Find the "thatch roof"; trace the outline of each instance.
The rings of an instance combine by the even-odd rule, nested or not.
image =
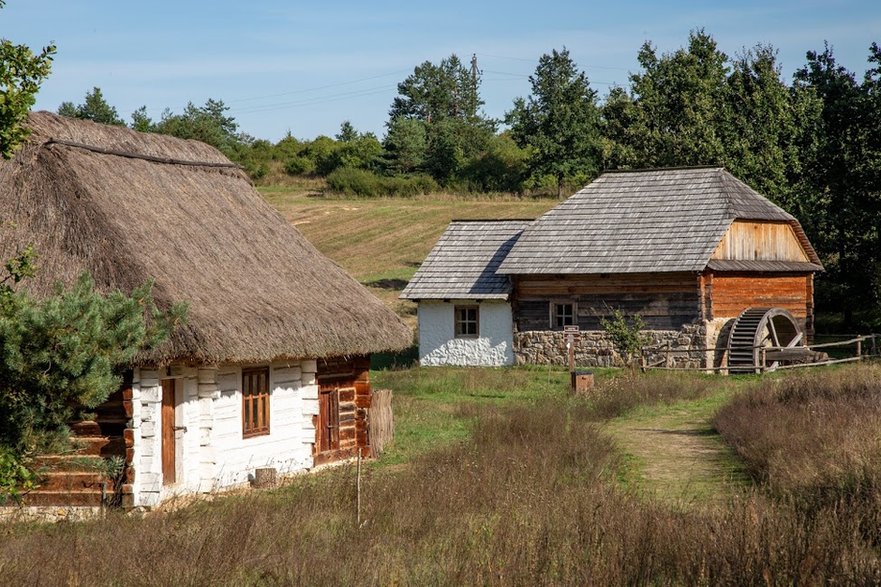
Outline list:
[[[676,272],[700,272],[706,268],[716,247],[734,220],[785,222],[791,225],[810,262],[798,270],[821,271],[820,261],[796,219],[720,167],[696,168],[661,169],[606,173],[542,216],[525,229],[497,271],[501,274],[578,274]],[[763,270],[788,270],[778,266],[766,265]]]
[[[404,290],[400,297],[404,299],[507,299],[511,291],[510,279],[506,276],[496,274],[496,270],[530,220],[454,220],[443,233],[426,259]]]
[[[27,285],[36,295],[46,294],[57,281],[70,284],[84,271],[89,271],[100,288],[128,291],[155,278],[154,297],[161,307],[180,301],[189,303],[188,322],[174,334],[168,344],[138,361],[170,361],[251,363],[286,358],[310,358],[362,354],[409,346],[413,335],[397,316],[336,264],[325,257],[256,192],[246,175],[215,149],[202,143],[81,121],[42,112],[29,116],[30,138],[13,160],[0,163],[0,259],[6,259],[26,244],[33,243],[39,255],[39,275]]]

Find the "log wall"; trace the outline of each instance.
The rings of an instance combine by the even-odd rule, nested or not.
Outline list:
[[[744,309],[751,307],[780,307],[790,311],[809,335],[813,333],[813,274],[735,273],[714,273],[708,271],[704,277],[705,300],[707,317],[712,319],[737,317]]]
[[[339,439],[338,446],[329,450],[321,451],[319,442],[315,443],[314,458],[316,465],[356,456],[358,448],[363,448],[365,457],[369,452],[370,446],[367,422],[367,411],[371,406],[371,394],[369,378],[370,356],[323,359],[318,361],[318,379],[319,393],[337,393],[339,409]]]
[[[701,318],[700,276],[689,273],[649,274],[518,276],[515,281],[514,321],[518,332],[551,330],[550,303],[576,303],[577,323],[582,330],[602,330],[601,320],[618,308],[626,315],[640,314],[649,330],[679,330],[682,326]]]

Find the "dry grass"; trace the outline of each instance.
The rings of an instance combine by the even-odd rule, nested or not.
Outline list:
[[[823,505],[808,516],[789,500],[767,500],[759,494],[749,494],[711,512],[674,511],[622,492],[614,480],[620,464],[611,441],[601,432],[591,403],[547,396],[544,401],[519,403],[467,402],[459,407],[473,424],[470,440],[452,443],[414,458],[408,468],[369,468],[364,483],[364,526],[358,529],[354,519],[354,470],[350,467],[297,479],[285,489],[225,499],[143,519],[119,516],[86,524],[43,526],[8,526],[0,546],[0,574],[6,584],[141,585],[423,584],[550,585],[568,584],[747,585],[842,583],[872,584],[881,580],[877,526],[867,512]],[[473,390],[482,390],[486,380],[473,382]]]
[[[804,372],[781,379],[767,380],[722,409],[715,422],[718,429],[744,460],[751,474],[775,492],[802,496],[831,495],[834,500],[843,493],[875,494],[881,486],[881,365],[861,365],[854,368]]]

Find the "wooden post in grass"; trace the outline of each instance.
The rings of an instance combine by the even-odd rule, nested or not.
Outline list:
[[[858,335],[856,343],[856,357],[861,357],[862,353],[862,335]]]
[[[361,464],[362,454],[361,447],[358,447],[357,452],[357,470],[356,493],[356,519],[357,527],[361,528]]]
[[[579,326],[575,325],[564,325],[564,332],[566,339],[566,345],[568,352],[568,363],[570,375],[570,391],[574,394],[576,390],[575,379],[575,342],[580,339]]]

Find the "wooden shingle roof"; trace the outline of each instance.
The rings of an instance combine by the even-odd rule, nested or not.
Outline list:
[[[606,173],[528,226],[499,267],[499,274],[581,274],[606,273],[697,272],[704,270],[721,238],[734,220],[755,220],[789,223],[813,264],[820,268],[819,260],[796,219],[720,167],[647,170]]]
[[[454,220],[443,233],[419,269],[401,294],[401,299],[507,299],[511,291],[510,279],[506,276],[497,274],[496,270],[530,220],[480,220],[474,221]]]

